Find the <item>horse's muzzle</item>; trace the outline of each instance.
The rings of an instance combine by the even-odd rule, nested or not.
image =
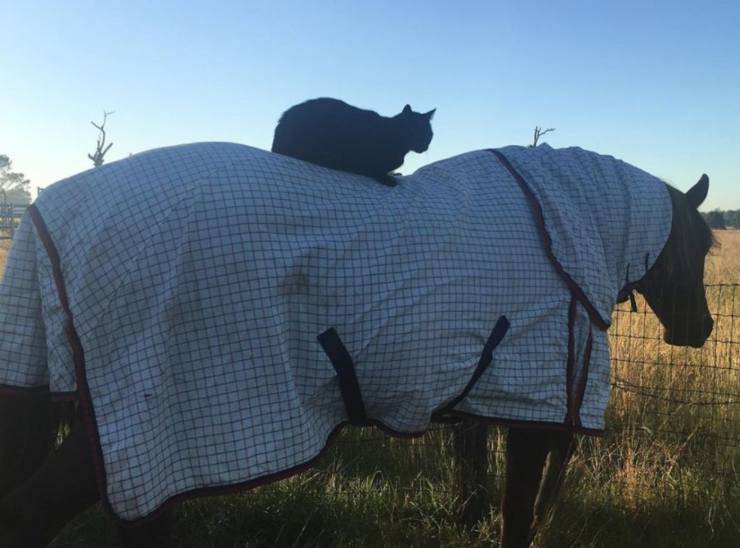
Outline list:
[[[702,317],[701,322],[697,324],[679,323],[680,326],[670,330],[664,329],[664,341],[669,344],[676,346],[689,346],[695,348],[701,348],[713,331],[714,323],[711,315],[707,314]]]

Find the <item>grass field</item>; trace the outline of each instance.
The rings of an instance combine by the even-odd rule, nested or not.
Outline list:
[[[660,342],[657,322],[641,303],[639,314],[618,313],[611,335],[615,381],[620,388],[614,390],[608,413],[608,434],[602,438],[582,438],[550,521],[536,538],[537,547],[705,547],[740,546],[740,318],[740,288],[709,288],[708,295],[717,323],[712,339],[702,350],[675,349]],[[501,488],[503,430],[492,435],[490,485],[494,506],[489,516],[470,531],[458,525],[455,516],[458,505],[448,431],[439,427],[424,437],[412,441],[387,438],[372,430],[346,430],[319,465],[306,473],[281,482],[236,495],[189,501],[178,510],[176,532],[181,547],[329,546],[338,547],[425,546],[489,546],[497,544],[500,525],[497,511]],[[111,520],[95,507],[70,525],[55,543],[54,547],[118,547]],[[717,232],[718,245],[707,262],[707,284],[740,283],[740,231]],[[0,241],[0,264],[4,261],[5,244]]]

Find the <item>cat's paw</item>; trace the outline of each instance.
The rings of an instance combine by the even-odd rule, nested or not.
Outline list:
[[[385,186],[394,187],[392,186],[397,186],[398,182],[393,176],[389,175],[378,176],[374,177],[374,179]]]

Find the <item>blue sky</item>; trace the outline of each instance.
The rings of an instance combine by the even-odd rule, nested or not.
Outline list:
[[[740,207],[740,2],[558,1],[505,2],[291,1],[188,2],[0,0],[0,152],[11,156],[15,166],[41,187],[92,166],[85,155],[94,149],[96,133],[88,121],[100,119],[103,109],[116,111],[107,124],[114,145],[107,157],[111,161],[149,148],[194,141],[225,140],[269,149],[275,124],[283,110],[310,97],[333,96],[389,116],[408,103],[421,112],[436,107],[433,144],[425,155],[409,154],[401,172],[408,173],[429,162],[474,149],[528,143],[535,125],[558,128],[545,140],[555,147],[576,145],[624,159],[686,190],[705,171],[713,181],[704,209]]]

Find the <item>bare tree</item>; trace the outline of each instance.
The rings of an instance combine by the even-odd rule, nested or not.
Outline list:
[[[540,138],[547,133],[555,131],[555,128],[549,128],[545,130],[536,125],[534,132],[533,143],[529,147],[536,147]]]
[[[100,132],[97,140],[96,151],[92,154],[88,154],[88,158],[93,161],[95,167],[101,166],[104,162],[104,156],[113,145],[112,141],[106,147],[106,135],[105,126],[108,116],[113,114],[113,111],[104,111],[104,115],[102,123],[99,125],[92,121],[91,124]]]

